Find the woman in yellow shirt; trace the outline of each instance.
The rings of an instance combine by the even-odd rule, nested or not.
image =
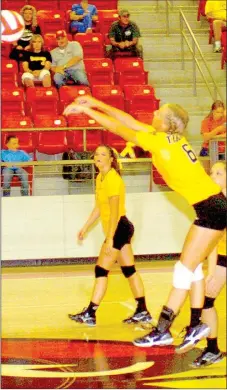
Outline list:
[[[208,257],[208,275],[206,279],[205,290],[205,300],[202,315],[203,320],[210,328],[210,333],[207,339],[207,346],[194,362],[192,364],[193,367],[203,367],[220,361],[224,357],[218,347],[217,339],[218,331],[218,318],[216,309],[213,303],[226,283],[226,270],[227,264],[226,241],[226,229],[223,235],[217,246]],[[223,162],[219,162],[214,164],[211,170],[211,176],[215,183],[220,184],[223,193],[226,197],[226,163]],[[197,291],[199,282],[197,282],[194,293]],[[202,288],[204,287],[202,281]],[[196,299],[196,294],[194,294],[194,295]]]
[[[86,223],[78,234],[78,239],[82,241],[86,233],[93,223],[100,217],[104,233],[106,238],[102,246],[95,269],[95,275],[96,279],[91,300],[88,307],[78,314],[69,314],[69,318],[77,322],[84,323],[90,326],[96,326],[96,311],[105,294],[107,287],[109,271],[117,259],[120,264],[123,274],[128,279],[130,287],[137,303],[137,307],[135,313],[131,316],[123,321],[125,323],[150,323],[152,319],[147,309],[145,300],[143,283],[138,273],[136,272],[134,258],[131,246],[131,239],[134,233],[134,229],[133,225],[126,216],[125,203],[125,186],[121,176],[116,156],[112,148],[106,145],[102,145],[97,148],[94,155],[94,162],[99,172],[96,179],[96,203],[94,208]]]
[[[133,341],[136,346],[146,347],[157,345],[170,345],[173,341],[170,328],[176,316],[183,305],[193,281],[201,271],[201,264],[218,243],[226,226],[227,201],[225,196],[221,193],[221,189],[206,173],[183,134],[189,120],[187,112],[180,106],[175,104],[165,104],[159,110],[155,111],[152,126],[148,125],[136,120],[128,114],[91,97],[87,96],[78,99],[66,108],[65,115],[84,112],[99,123],[104,128],[132,143],[152,153],[153,163],[168,185],[174,190],[180,194],[193,206],[196,213],[196,218],[189,231],[184,243],[180,259],[174,267],[173,280],[173,286],[166,305],[163,306],[157,325],[149,334]],[[200,318],[203,306],[204,291],[200,291],[201,306],[197,312],[193,327],[188,328],[184,340],[191,349],[201,339],[208,336],[210,329],[207,325],[200,322]],[[99,111],[92,109],[96,107]]]

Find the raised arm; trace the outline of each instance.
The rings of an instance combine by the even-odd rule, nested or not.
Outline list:
[[[74,103],[65,108],[64,115],[70,115],[68,114],[78,113],[78,114],[83,112],[96,121],[102,126],[106,129],[107,129],[111,132],[120,136],[126,140],[131,142],[139,146],[138,141],[137,143],[136,131],[126,126],[120,121],[114,118],[103,113],[101,113],[89,107],[88,107]]]
[[[76,99],[76,103],[86,105],[84,106],[88,106],[91,108],[96,108],[108,115],[120,121],[125,125],[130,128],[137,131],[141,131],[148,132],[153,130],[153,126],[147,125],[139,121],[134,118],[129,114],[121,110],[107,104],[99,100],[94,98],[91,96],[83,96],[85,97],[80,97]]]

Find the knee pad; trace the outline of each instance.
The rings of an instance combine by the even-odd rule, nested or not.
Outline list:
[[[205,299],[203,309],[208,309],[213,307],[214,305],[215,298],[213,298],[205,296]]]
[[[193,277],[192,281],[194,282],[199,281],[204,279],[203,266],[203,265],[201,262],[194,271],[193,273]]]
[[[191,271],[180,262],[182,261],[178,261],[175,265],[174,267],[173,280],[173,285],[174,287],[179,289],[190,290],[191,285],[193,278],[193,272]]]
[[[122,271],[122,272],[126,278],[127,278],[131,277],[135,272],[136,274],[136,270],[134,265],[130,266],[123,266],[121,267]]]
[[[98,265],[96,265],[95,268],[95,276],[96,278],[101,277],[107,277],[109,272],[109,271],[103,268]]]

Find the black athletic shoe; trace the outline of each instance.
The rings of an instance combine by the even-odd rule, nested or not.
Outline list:
[[[135,339],[133,342],[134,345],[139,347],[143,347],[162,346],[169,345],[173,343],[173,338],[170,332],[171,331],[167,331],[163,333],[162,333],[156,328],[154,327],[152,331],[148,334],[140,338]]]
[[[220,351],[216,353],[213,353],[207,350],[207,347],[198,358],[193,361],[190,365],[191,367],[196,368],[205,367],[215,363],[217,363],[223,359],[224,357],[223,353]]]
[[[84,308],[83,311],[77,314],[69,314],[68,316],[70,319],[80,323],[84,323],[88,325],[89,326],[95,326],[96,324],[96,317],[91,316],[87,310],[87,308]]]
[[[147,311],[137,312],[136,312],[131,316],[123,320],[123,323],[129,324],[136,323],[150,323],[152,322],[152,318],[149,312],[146,310]]]
[[[205,324],[201,322],[197,326],[193,327],[188,326],[185,328],[186,332],[183,342],[175,348],[176,353],[180,354],[183,353],[187,352],[192,349],[193,349],[196,344],[202,339],[208,336],[210,332],[210,327]]]

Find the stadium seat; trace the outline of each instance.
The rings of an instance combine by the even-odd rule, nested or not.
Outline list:
[[[203,16],[205,17],[206,15],[205,16],[205,11],[206,1],[208,0],[199,0],[198,3],[197,21],[200,21],[200,17]]]
[[[56,31],[63,29],[65,29],[65,15],[64,11],[58,10],[41,10],[37,12],[37,17],[38,23],[40,26],[42,33],[42,34],[51,33],[56,33]],[[50,3],[49,6],[50,8]],[[51,6],[52,8],[52,3]]]
[[[133,117],[139,121],[149,125],[152,125],[152,121],[154,116],[154,112],[140,111],[131,111],[130,113]]]
[[[8,88],[8,86],[14,87],[18,87],[18,66],[17,62],[13,60],[9,60],[5,58],[4,58],[2,59],[1,60],[1,83],[3,88]]]
[[[28,0],[27,3],[35,7],[37,11],[40,10],[48,10],[52,9],[57,10],[59,8],[58,3],[62,1],[57,2],[59,1],[57,0],[51,0],[51,4],[49,3],[45,0]]]
[[[1,42],[1,55],[4,59],[8,59],[11,51],[12,49],[12,45],[9,43],[5,42]]]
[[[153,180],[155,184],[163,186],[167,186],[166,182],[165,182],[160,173],[159,173],[154,165],[152,165]]]
[[[125,107],[127,112],[136,111],[143,111],[152,112],[159,108],[159,104],[160,100],[156,99],[154,89],[152,86],[146,85],[129,85],[124,87],[125,99]]]
[[[1,4],[1,9],[8,10],[20,11],[21,8],[25,5],[26,5],[26,0],[3,0]]]
[[[34,119],[34,126],[37,128],[52,128],[56,127],[57,128],[61,127],[62,128],[66,128],[67,126],[67,122],[65,117],[61,115],[54,115],[48,114],[50,115],[37,115]]]
[[[113,66],[112,61],[109,59],[85,59],[84,61],[86,70],[90,84],[93,85],[114,85]]]
[[[126,142],[124,139],[117,135],[111,133],[107,131],[103,133],[104,137],[104,144],[108,145],[114,148],[119,152],[121,152],[125,147]]]
[[[30,196],[32,196],[33,192],[33,180],[34,166],[24,166],[23,168],[26,172],[27,170],[28,175],[29,193]],[[21,186],[21,182],[19,178],[17,176],[13,176],[11,183],[11,187],[19,187]],[[1,175],[1,184],[3,187],[3,181],[4,179],[3,175]]]
[[[46,50],[51,51],[53,49],[57,47],[57,43],[55,33],[46,33],[44,36],[44,45]],[[67,37],[70,42],[72,39],[72,38],[71,34],[67,34]]]
[[[16,115],[14,114],[21,115],[25,115],[24,95],[24,91],[22,88],[14,87],[9,87],[9,85],[7,89],[3,87],[2,92],[2,103],[1,107],[2,115]]]
[[[73,102],[77,97],[85,95],[91,95],[90,88],[85,86],[62,86],[59,90],[60,108],[60,112],[63,112],[64,108],[69,104]]]
[[[126,71],[128,72],[120,72],[119,75],[119,79],[118,84],[123,88],[127,85],[147,85],[148,83],[148,72],[144,71],[145,72],[140,71],[142,72]]]
[[[69,150],[67,140],[67,131],[61,130],[63,131],[40,131],[38,134],[38,141],[37,150],[38,152],[50,155],[58,154],[59,153],[63,153]]]
[[[97,8],[99,10],[106,10],[113,9],[113,10],[117,9],[118,4],[118,0],[92,0],[92,4],[94,4]]]
[[[112,10],[108,8],[107,10],[99,10],[98,14],[99,24],[99,29],[100,33],[105,34],[109,32],[110,27],[113,22],[118,20],[118,13],[117,9],[112,9]]]
[[[1,121],[1,127],[4,129],[10,128],[13,129],[33,128],[33,123],[30,117],[21,115],[12,115],[14,116],[7,115],[3,115]]]
[[[103,143],[103,131],[98,129],[94,129],[94,127],[100,127],[100,125],[94,120],[90,118],[84,114],[79,115],[68,115],[68,126],[76,128],[83,128],[81,130],[71,131],[68,132],[68,141],[70,148],[77,152],[82,151],[94,151],[97,146]],[[87,127],[89,130],[85,130]]]
[[[132,57],[128,58],[122,57],[121,58],[117,58],[114,60],[115,78],[115,83],[118,84],[119,80],[119,74],[122,73],[132,72],[139,73],[144,72],[144,64],[142,59],[137,57]]]
[[[92,92],[93,96],[102,101],[106,103],[122,110],[124,110],[124,95],[122,90],[120,86],[116,85],[115,86],[109,85],[100,85],[102,86],[93,85],[92,88]]]
[[[85,58],[104,58],[103,35],[99,33],[88,34],[78,33],[73,36],[73,40],[79,42],[83,48],[84,59]]]
[[[71,10],[72,6],[75,3],[71,0],[60,0],[59,3],[59,9],[63,11]]]
[[[36,115],[49,115],[50,113],[53,115],[58,114],[58,110],[59,98],[56,88],[52,87],[46,87],[48,88],[40,87],[31,87],[26,89],[26,103],[27,111],[28,115],[31,115],[34,119]]]
[[[227,41],[227,32],[226,28],[223,28],[222,31],[221,41],[222,47],[222,51],[221,64],[221,68],[224,69],[224,66],[227,60],[227,47],[226,49]]]

